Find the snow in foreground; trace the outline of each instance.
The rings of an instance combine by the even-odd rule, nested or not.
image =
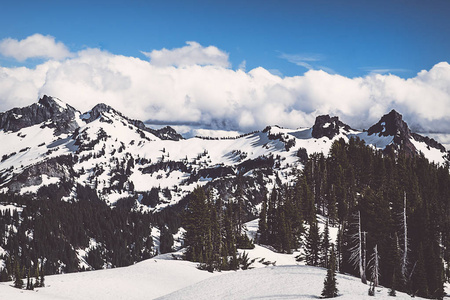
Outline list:
[[[97,300],[124,299],[153,299],[159,297],[213,276],[219,275],[221,273],[210,273],[196,269],[196,264],[186,261],[168,260],[163,256],[158,259],[150,259],[129,267],[60,275],[46,276],[45,281],[46,287],[37,289],[33,291],[19,290],[12,287],[12,282],[6,283],[0,283],[0,299],[18,300],[25,299],[29,300],[38,299],[93,299]]]
[[[158,299],[247,299],[318,299],[322,290],[326,270],[319,268],[301,265],[303,266],[279,266],[254,269],[252,270],[229,273],[202,281],[198,283]],[[356,278],[339,274],[337,277],[340,297],[337,299],[375,299],[372,297],[368,296],[368,286],[363,284]],[[376,299],[394,299],[388,296],[388,289],[384,288],[376,288]],[[397,293],[397,299],[410,299],[411,297],[402,293]]]
[[[255,269],[244,271],[234,271],[210,273],[198,270],[195,263],[177,260],[173,260],[171,255],[162,255],[142,262],[129,267],[105,270],[49,276],[46,277],[46,287],[32,291],[19,290],[11,287],[12,283],[0,283],[0,299],[31,299],[93,299],[97,300],[108,299],[256,299],[317,299],[320,295],[326,273],[325,269],[300,265],[295,260],[294,255],[281,254],[275,253],[261,246],[257,246],[252,250],[246,250],[250,258],[256,258]],[[349,276],[338,274],[337,277],[340,299],[375,299],[367,295],[368,286],[361,283],[359,279]],[[376,299],[395,299],[388,296],[388,289],[380,287],[376,289]],[[411,299],[408,295],[397,292],[397,299]],[[262,258],[275,264],[267,266],[260,262]]]
[[[196,263],[179,260],[174,260],[172,254],[164,254],[128,267],[95,271],[48,276],[45,278],[46,287],[33,291],[19,290],[12,287],[12,282],[6,283],[0,283],[0,299],[17,300],[25,299],[29,300],[54,299],[68,300],[73,299],[82,300],[93,299],[97,300],[124,299],[184,299],[189,300],[208,299],[316,299],[320,297],[326,273],[325,269],[301,265],[294,257],[300,253],[286,254],[277,253],[257,244],[253,250],[239,250],[240,253],[246,252],[253,263],[254,269],[243,271],[232,271],[211,273],[197,269]],[[337,279],[340,299],[411,299],[409,295],[397,292],[397,298],[389,297],[387,288],[377,287],[375,298],[368,296],[368,285],[362,284],[358,278],[337,274]],[[257,231],[258,219],[246,223],[248,235],[253,238]]]

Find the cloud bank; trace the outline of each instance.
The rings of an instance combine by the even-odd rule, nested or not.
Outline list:
[[[55,38],[51,36],[44,36],[40,34],[35,34],[19,41],[11,38],[3,39],[0,43],[0,54],[7,57],[11,57],[19,61],[24,61],[30,58],[40,58],[60,60],[72,56],[72,55],[66,46],[61,42],[55,42]]]
[[[142,53],[150,59],[152,65],[163,67],[168,66],[183,67],[195,65],[212,65],[227,68],[231,66],[228,60],[228,54],[214,46],[202,47],[199,43],[192,41],[186,42],[187,46],[170,50],[166,49],[158,50],[154,50],[150,52],[146,52],[142,51]]]
[[[154,50],[148,53],[149,61],[133,57],[112,54],[98,49],[86,49],[63,59],[55,57],[31,69],[23,67],[15,68],[0,67],[0,111],[31,104],[44,94],[55,96],[84,112],[100,102],[108,104],[132,118],[154,121],[160,123],[195,124],[215,129],[247,131],[260,130],[267,125],[277,125],[293,128],[311,126],[316,116],[322,114],[338,115],[342,120],[355,128],[366,128],[378,121],[381,116],[394,108],[404,115],[404,119],[416,131],[450,132],[450,65],[446,62],[438,63],[429,70],[420,71],[414,78],[404,79],[394,75],[370,74],[364,77],[350,78],[317,70],[309,70],[303,76],[280,77],[261,67],[247,71],[243,68],[231,70],[227,53],[213,46],[206,47],[194,42],[189,42],[183,48],[168,50]]]

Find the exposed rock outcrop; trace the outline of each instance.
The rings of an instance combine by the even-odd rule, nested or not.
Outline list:
[[[321,115],[316,118],[315,123],[312,129],[312,137],[317,138],[327,137],[330,139],[339,134],[340,130],[348,131],[352,128],[340,121],[338,117],[331,117],[328,115]]]

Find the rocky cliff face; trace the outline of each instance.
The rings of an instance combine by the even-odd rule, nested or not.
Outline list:
[[[63,103],[57,99],[45,95],[39,102],[27,107],[21,108],[15,108],[4,113],[0,113],[0,130],[16,132],[23,128],[42,123],[48,121],[48,122],[42,125],[55,129],[55,134],[58,135],[62,133],[67,133],[71,132],[78,127],[75,118],[77,111],[72,107]]]
[[[44,178],[51,178],[56,179],[60,182],[72,181],[75,173],[72,167],[73,165],[72,156],[61,156],[59,157],[53,158],[31,166],[27,168],[21,173],[14,177],[12,179],[10,183],[9,188],[11,192],[20,192],[23,188],[35,186],[40,186],[46,182],[43,182]]]
[[[318,138],[327,137],[331,139],[340,133],[341,129],[348,132],[351,128],[347,125],[340,121],[338,117],[331,117],[328,115],[321,115],[316,118],[315,123],[312,129],[312,138]]]
[[[92,110],[84,114],[82,118],[85,122],[89,123],[101,117],[103,113],[107,112],[119,116],[131,124],[137,127],[138,129],[149,132],[163,140],[171,140],[178,141],[184,138],[179,134],[172,128],[169,126],[167,126],[158,130],[152,129],[146,126],[142,121],[130,119],[126,117],[119,112],[114,109],[106,104],[100,103],[95,106]]]
[[[392,111],[382,117],[379,122],[368,129],[368,135],[389,136],[393,136],[393,143],[391,147],[404,150],[409,155],[415,155],[419,152],[412,142],[412,140],[425,143],[429,147],[438,149],[441,152],[445,154],[446,150],[444,146],[431,138],[422,136],[416,133],[412,133],[406,122],[403,119],[402,115],[394,110],[390,110]]]

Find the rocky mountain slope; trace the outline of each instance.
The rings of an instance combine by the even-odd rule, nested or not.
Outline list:
[[[37,103],[23,108],[16,108],[0,114],[0,138],[3,144],[0,150],[0,191],[24,194],[37,192],[44,185],[66,183],[74,188],[61,199],[67,201],[77,200],[76,184],[89,187],[95,190],[99,197],[111,206],[124,205],[135,211],[155,211],[179,203],[195,186],[209,184],[214,186],[217,193],[226,198],[235,198],[236,186],[232,181],[244,179],[245,197],[248,201],[248,211],[257,213],[255,208],[263,195],[276,181],[287,182],[293,178],[309,154],[316,152],[327,154],[333,142],[337,139],[359,138],[376,148],[397,151],[404,149],[408,155],[424,154],[430,161],[443,164],[447,161],[448,154],[443,146],[434,140],[411,132],[399,113],[393,110],[366,131],[358,131],[340,121],[338,117],[318,116],[312,128],[291,129],[269,126],[260,132],[254,132],[234,138],[218,138],[200,137],[185,139],[170,127],[155,130],[147,127],[143,122],[130,119],[105,104],[99,104],[84,114],[56,98],[45,96]]]

